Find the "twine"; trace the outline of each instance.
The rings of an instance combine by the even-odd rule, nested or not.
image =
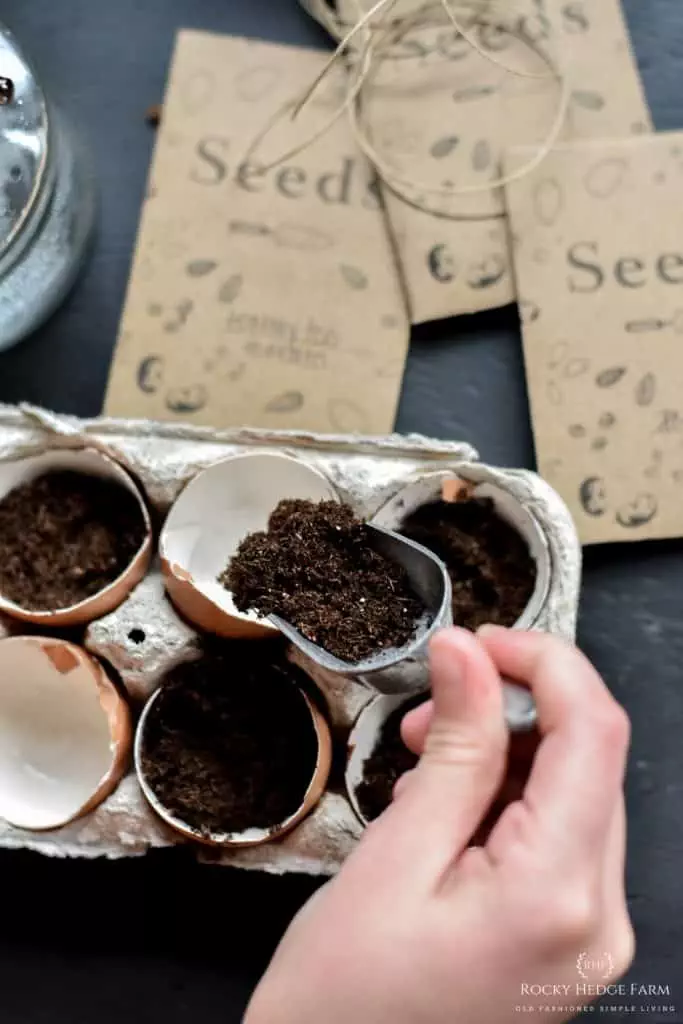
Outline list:
[[[358,20],[349,27],[328,0],[299,0],[304,9],[339,40],[338,46],[315,78],[300,96],[283,104],[253,140],[245,157],[245,162],[252,162],[254,154],[273,129],[288,114],[293,121],[309,104],[315,92],[360,35],[363,41],[355,50],[350,64],[348,89],[344,100],[323,125],[303,141],[267,164],[259,163],[259,169],[265,172],[278,166],[306,150],[326,134],[339,119],[347,114],[357,143],[386,185],[410,205],[437,216],[463,219],[445,210],[435,210],[429,207],[425,195],[435,196],[445,200],[485,193],[503,188],[528,176],[542,163],[558,141],[567,117],[571,95],[568,77],[559,63],[559,54],[553,59],[537,44],[504,23],[511,12],[510,0],[455,0],[459,9],[472,19],[466,27],[454,12],[451,0],[430,0],[406,15],[389,18],[400,0],[379,0],[363,14],[357,0]],[[487,61],[507,73],[522,78],[558,81],[560,89],[557,111],[548,133],[533,157],[515,171],[484,183],[442,187],[400,175],[387,162],[372,141],[369,127],[362,122],[362,92],[372,81],[386,57],[383,51],[416,28],[442,24],[443,20],[434,20],[434,14],[446,19],[471,48]],[[477,24],[500,29],[519,39],[537,53],[549,68],[546,72],[531,72],[511,66],[481,46],[471,30]]]
[[[550,73],[529,73],[515,70],[484,50],[463,32],[449,8],[448,0],[443,0],[441,6],[446,9],[452,24],[464,39],[493,64],[512,74],[527,78],[556,79],[561,86],[557,110],[548,134],[533,157],[513,172],[484,183],[438,187],[428,182],[402,177],[386,162],[373,143],[366,128],[362,124],[362,112],[358,103],[349,105],[351,124],[357,143],[389,188],[408,203],[426,212],[448,217],[448,211],[435,211],[427,206],[422,196],[418,198],[414,193],[431,195],[449,199],[485,193],[505,187],[528,176],[543,162],[558,140],[567,116],[571,95],[568,78],[557,69],[549,56],[524,36],[503,25],[508,33],[519,38],[542,57],[550,69]],[[362,84],[367,84],[376,73],[383,58],[380,50],[375,52],[371,49],[365,61],[368,67]],[[414,27],[411,19],[405,18],[394,27],[394,38],[400,38]],[[415,21],[419,19],[422,9],[415,14]]]
[[[299,0],[300,6],[338,41],[343,39],[356,23],[346,21],[339,15],[335,3],[328,0]],[[476,13],[487,12],[492,14],[497,12],[502,20],[510,12],[510,0],[458,0],[458,6],[473,9]],[[391,23],[396,24],[402,20],[401,16],[396,16]],[[378,23],[374,21],[369,27],[376,27]]]

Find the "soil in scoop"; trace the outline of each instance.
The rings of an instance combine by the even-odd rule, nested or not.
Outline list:
[[[394,785],[404,773],[411,770],[417,765],[418,759],[404,744],[400,732],[402,720],[408,712],[426,700],[427,696],[421,696],[403,704],[389,716],[384,724],[376,748],[364,764],[363,780],[355,791],[358,804],[365,820],[369,822],[375,820],[392,802]]]
[[[88,598],[113,582],[127,567],[142,544],[145,536],[145,524],[137,499],[124,487],[115,482],[71,471],[53,471],[12,490],[0,503],[0,592],[17,605],[33,610],[66,608]]]
[[[421,507],[406,520],[401,530],[402,534],[429,549],[445,563],[452,581],[453,593],[453,617],[456,625],[473,630],[487,623],[511,627],[520,617],[533,594],[536,578],[536,567],[525,542],[513,527],[498,516],[492,499],[473,499],[452,502],[434,502]]]
[[[161,804],[172,814],[204,835],[240,832],[250,827],[271,828],[282,823],[299,808],[314,774],[317,758],[317,741],[312,719],[297,684],[306,677],[286,660],[281,645],[236,642],[179,667],[169,674],[148,719],[142,763],[143,772]]]
[[[254,610],[263,615],[275,614],[292,624],[308,639],[337,657],[349,662],[357,662],[386,649],[401,647],[413,637],[418,621],[425,611],[423,604],[413,591],[405,570],[373,550],[367,525],[356,519],[350,507],[332,501],[317,503],[298,500],[282,501],[271,516],[267,532],[256,533],[245,538],[220,580],[232,593],[235,605],[240,611]]]

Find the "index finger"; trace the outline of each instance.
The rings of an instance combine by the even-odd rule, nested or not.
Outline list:
[[[500,673],[530,686],[536,701],[541,741],[525,791],[524,802],[531,812],[532,828],[537,828],[539,841],[553,846],[552,857],[594,854],[597,845],[606,842],[615,807],[622,792],[630,730],[626,714],[610,693],[600,676],[583,654],[566,642],[546,634],[520,632],[485,626],[478,634]]]

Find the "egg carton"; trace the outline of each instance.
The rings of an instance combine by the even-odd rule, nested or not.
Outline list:
[[[322,435],[302,432],[243,429],[220,430],[190,425],[100,418],[85,420],[53,414],[33,407],[0,405],[0,460],[17,459],[53,447],[101,446],[136,474],[159,524],[186,483],[199,471],[221,459],[248,451],[275,451],[296,456],[324,474],[361,518],[373,517],[402,488],[433,472],[453,471],[463,479],[500,488],[532,514],[546,536],[548,553],[548,593],[534,627],[574,640],[581,573],[581,551],[572,520],[564,503],[549,485],[531,471],[493,468],[478,461],[477,451],[466,443],[435,440],[418,435],[377,437]],[[81,643],[117,672],[135,711],[139,711],[170,669],[182,662],[196,658],[201,648],[201,635],[181,618],[166,596],[159,562],[116,611],[88,626]],[[0,821],[0,848],[28,849],[54,857],[115,858],[145,855],[149,850],[183,845],[183,840],[160,821],[146,803],[132,768],[112,795],[93,812],[57,831],[31,834]],[[294,872],[325,876],[336,872],[357,843],[363,829],[342,790],[329,789],[310,816],[285,837],[262,846],[239,849],[193,847],[199,860],[277,874]],[[376,694],[364,684],[339,676],[309,661],[300,651],[293,651],[291,657],[307,671],[327,699],[335,741],[343,743],[359,712]],[[0,635],[23,632],[20,623],[0,622]]]

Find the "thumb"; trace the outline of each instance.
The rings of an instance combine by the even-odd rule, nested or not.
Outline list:
[[[504,772],[508,738],[504,715],[501,679],[495,665],[479,640],[466,630],[450,629],[438,633],[430,646],[430,669],[433,698],[433,710],[422,757],[409,782],[400,792],[390,815],[394,829],[418,837],[422,848],[419,860],[436,861],[431,866],[439,869],[446,866],[465,849],[487,812],[501,784]]]

